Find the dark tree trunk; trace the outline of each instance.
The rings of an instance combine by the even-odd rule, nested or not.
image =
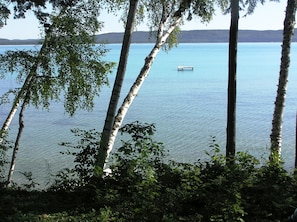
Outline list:
[[[138,0],[130,0],[130,4],[129,9],[127,21],[124,34],[122,45],[121,53],[119,62],[116,76],[109,105],[101,138],[100,146],[98,154],[96,158],[95,170],[99,168],[103,169],[104,167],[108,151],[108,144],[110,135],[114,121],[116,113],[118,102],[120,97],[121,89],[123,83],[126,70],[127,63],[132,35],[134,27],[135,17],[137,9]]]
[[[8,176],[7,181],[7,186],[11,186],[10,185],[12,181],[12,178],[14,171],[16,163],[16,159],[19,148],[20,141],[22,134],[24,126],[24,121],[23,117],[26,105],[29,99],[30,93],[30,91],[27,91],[24,101],[23,101],[19,115],[19,128],[15,143],[13,151],[12,158],[11,162]]]
[[[226,151],[226,155],[231,161],[235,155],[236,143],[236,78],[237,56],[238,30],[239,10],[239,0],[231,0],[231,22],[229,36],[229,53],[228,76],[228,94],[227,117],[227,132]]]
[[[295,128],[295,169],[294,173],[296,174],[297,173],[296,168],[297,170],[297,114],[296,112],[296,116],[295,119],[296,117]]]

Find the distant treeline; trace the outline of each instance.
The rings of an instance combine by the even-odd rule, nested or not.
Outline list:
[[[179,43],[209,43],[224,42],[228,42],[229,38],[229,30],[193,30],[191,31],[182,31],[179,35]],[[239,42],[282,42],[282,30],[267,30],[263,31],[253,30],[240,30],[238,36]],[[109,43],[122,43],[123,33],[107,33],[105,34],[101,34],[96,36],[96,42],[98,43],[102,42]],[[154,43],[154,35],[146,31],[138,31],[134,33],[132,39],[132,43]],[[0,39],[0,45],[23,45],[40,44],[41,40],[36,39],[18,40]],[[293,42],[297,42],[297,36],[293,36]]]

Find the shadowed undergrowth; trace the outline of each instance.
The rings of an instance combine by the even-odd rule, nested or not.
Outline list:
[[[99,178],[93,177],[94,162],[100,134],[93,130],[87,131],[77,129],[72,131],[80,138],[76,144],[68,143],[62,143],[68,150],[63,154],[74,155],[75,160],[73,169],[63,169],[56,176],[55,182],[48,189],[40,191],[21,188],[17,186],[8,189],[2,188],[0,192],[0,215],[1,221],[157,221],[269,221],[287,221],[297,205],[297,185],[295,176],[287,172],[282,165],[269,162],[260,164],[259,160],[244,152],[237,153],[235,164],[226,164],[226,159],[215,142],[211,146],[207,161],[198,161],[192,164],[182,163],[168,160],[163,144],[152,140],[155,129],[153,124],[135,122],[122,127],[121,132],[131,135],[122,144],[112,156],[109,167],[113,173],[103,175]]]

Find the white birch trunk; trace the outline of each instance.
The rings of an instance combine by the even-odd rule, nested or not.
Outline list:
[[[156,56],[160,50],[162,45],[164,45],[164,44],[169,36],[179,24],[181,21],[182,17],[177,17],[175,21],[164,34],[163,34],[165,23],[166,25],[167,20],[163,21],[164,22],[160,24],[159,35],[156,41],[157,41],[155,45],[147,57],[146,56],[145,62],[139,74],[126,97],[125,97],[124,101],[119,109],[117,114],[115,118],[112,130],[110,134],[107,150],[107,159],[113,147],[116,137],[117,134],[121,126],[125,116],[127,112],[133,101],[137,95],[144,81],[148,75],[151,68],[153,62]]]
[[[281,63],[280,67],[279,80],[276,99],[275,102],[273,118],[272,123],[272,128],[270,137],[271,141],[271,152],[270,157],[271,161],[275,161],[278,162],[280,158],[281,153],[282,137],[282,125],[285,102],[287,89],[288,77],[290,62],[290,49],[293,33],[294,35],[295,17],[297,4],[297,0],[288,0],[286,10],[286,14],[284,22],[283,38],[282,49]]]
[[[14,100],[13,104],[9,113],[5,121],[2,126],[0,136],[0,143],[4,142],[3,141],[3,138],[9,127],[21,102],[21,101],[24,97],[26,92],[29,90],[30,90],[30,85],[31,87],[33,80],[34,82],[37,75],[37,73],[36,72],[38,67],[39,59],[42,55],[45,47],[45,43],[44,43],[41,48],[38,56],[35,63],[30,71],[30,72],[26,78],[24,83],[21,88]]]
[[[2,138],[5,133],[8,129],[10,124],[11,124],[12,120],[14,117],[20,103],[20,101],[16,101],[13,106],[8,115],[1,129],[1,133],[0,142],[1,144],[3,140],[3,138]]]
[[[108,142],[110,137],[110,133],[112,129],[120,95],[122,86],[124,79],[129,53],[130,46],[132,35],[134,28],[136,14],[137,10],[138,0],[130,0],[128,16],[124,34],[122,48],[116,76],[109,104],[105,121],[102,133],[101,138],[98,155],[96,157],[95,168],[100,167],[104,168],[105,162],[106,161]]]
[[[27,78],[25,82],[16,99],[17,103],[15,102],[13,108],[12,106],[11,112],[15,113],[18,107],[21,100],[23,99],[23,101],[19,115],[19,128],[18,133],[16,138],[12,156],[11,164],[10,167],[7,182],[7,186],[9,186],[12,180],[12,174],[13,176],[16,160],[16,156],[18,152],[19,148],[19,145],[23,130],[24,126],[23,114],[26,106],[30,101],[30,88],[34,82],[37,76],[36,72],[37,68],[37,63],[35,63],[35,64]],[[13,117],[12,115],[11,120]]]
[[[45,44],[43,44],[40,51],[36,61],[33,66],[25,81],[17,95],[15,99],[11,109],[2,127],[1,132],[0,143],[4,142],[3,141],[3,138],[5,134],[8,129],[11,122],[22,100],[24,100],[23,101],[19,116],[19,129],[15,143],[13,151],[11,163],[8,176],[7,182],[7,186],[9,186],[12,180],[12,175],[13,175],[16,162],[16,156],[19,149],[19,144],[24,126],[23,119],[23,113],[25,109],[26,104],[29,103],[30,97],[30,88],[36,79],[37,77],[37,70],[39,62],[39,57],[42,56],[43,51],[45,47]]]
[[[8,176],[7,182],[7,186],[10,186],[12,179],[13,174],[14,172],[16,161],[16,156],[18,152],[19,148],[19,145],[20,141],[24,126],[23,114],[24,112],[27,100],[25,99],[23,102],[20,112],[19,117],[19,128],[17,136],[14,147],[13,152],[11,163]],[[29,95],[29,91],[26,95],[28,97]]]
[[[33,72],[31,72],[27,77],[21,89],[18,93],[14,101],[10,111],[1,129],[0,143],[4,142],[3,141],[3,138],[5,135],[16,113],[21,101],[23,98],[26,91],[28,85],[31,85],[31,82],[33,78]]]

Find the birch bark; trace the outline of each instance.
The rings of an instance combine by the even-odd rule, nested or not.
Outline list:
[[[7,181],[7,186],[11,186],[10,185],[12,181],[12,178],[14,171],[16,163],[16,159],[19,148],[19,145],[23,130],[24,126],[24,122],[23,115],[26,105],[26,104],[28,101],[28,99],[26,99],[25,99],[22,104],[22,106],[19,115],[19,128],[15,143],[13,151],[12,159],[11,162],[8,176]],[[26,95],[27,98],[29,97],[29,92],[27,92]]]
[[[129,92],[125,98],[117,113],[109,139],[108,143],[106,159],[108,157],[112,149],[118,132],[121,126],[125,116],[128,110],[138,93],[143,83],[148,75],[154,60],[159,51],[166,41],[169,36],[179,24],[183,18],[180,16],[175,19],[175,21],[168,29],[164,34],[164,28],[167,22],[168,22],[168,18],[160,24],[160,27],[158,31],[159,34],[157,38],[157,41],[148,56],[146,57],[145,62],[141,70],[134,83],[131,87]]]
[[[37,70],[40,59],[43,53],[45,47],[45,43],[44,43],[41,48],[37,57],[36,60],[35,64],[33,65],[21,88],[18,92],[17,95],[14,100],[10,111],[1,129],[0,143],[4,142],[3,141],[3,137],[7,131],[14,117],[21,102],[24,98],[26,93],[29,89],[29,86],[32,85],[32,81],[34,80],[37,75]]]
[[[114,123],[115,115],[118,104],[118,101],[120,97],[121,90],[125,75],[128,58],[131,40],[134,27],[135,23],[135,19],[137,8],[138,0],[130,0],[129,10],[128,15],[127,22],[124,35],[121,52],[120,59],[114,84],[110,101],[108,108],[106,117],[101,138],[99,150],[98,154],[96,158],[95,168],[100,166],[103,170],[107,155],[107,149],[111,131]]]
[[[275,101],[274,111],[272,123],[272,128],[270,136],[271,142],[271,146],[270,148],[271,152],[270,157],[271,161],[277,161],[278,163],[281,154],[282,136],[282,126],[284,109],[286,96],[287,87],[289,70],[290,60],[290,49],[292,38],[294,34],[295,19],[297,4],[297,0],[288,0],[287,2],[286,13],[284,23],[283,37],[281,59],[278,88],[277,91],[277,95]]]

